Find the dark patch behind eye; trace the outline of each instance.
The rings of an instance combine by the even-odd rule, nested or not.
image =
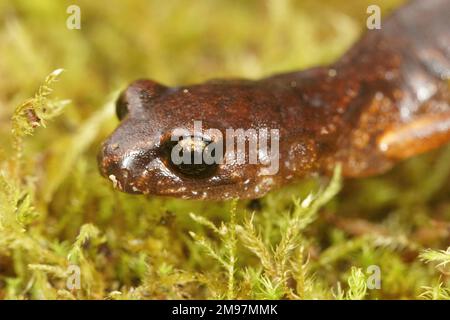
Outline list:
[[[128,103],[125,96],[125,92],[121,93],[116,102],[116,115],[119,120],[123,120],[128,113]]]

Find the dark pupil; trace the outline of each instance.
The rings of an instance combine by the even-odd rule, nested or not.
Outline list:
[[[207,177],[212,175],[217,167],[216,163],[208,164],[211,162],[205,163],[204,159],[205,151],[212,146],[211,141],[205,141],[197,137],[185,137],[178,142],[176,141],[170,141],[168,149],[168,155],[170,166],[180,173],[189,177],[202,178]],[[177,147],[179,152],[178,156],[184,160],[180,163],[174,163],[172,156],[172,149]],[[212,150],[211,155],[213,158],[215,155],[215,150]]]

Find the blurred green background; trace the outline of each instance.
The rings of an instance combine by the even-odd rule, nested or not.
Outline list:
[[[281,277],[264,263],[264,254],[270,255],[289,228],[295,208],[292,198],[302,198],[326,183],[326,179],[306,181],[266,196],[257,207],[253,222],[261,237],[260,242],[241,238],[223,238],[188,214],[192,212],[219,225],[224,221],[230,231],[237,225],[243,228],[252,208],[246,201],[237,203],[237,221],[229,221],[232,204],[186,201],[119,194],[97,172],[95,156],[101,141],[117,126],[112,103],[121,89],[136,78],[151,78],[167,85],[192,83],[219,77],[239,77],[254,78],[333,62],[364,33],[367,5],[376,3],[382,8],[383,18],[404,1],[342,0],[246,0],[86,1],[14,0],[0,2],[0,154],[2,179],[0,190],[0,298],[20,299],[191,298],[325,298],[393,298],[449,298],[449,272],[439,262],[450,261],[449,253],[425,249],[445,250],[449,244],[450,221],[450,150],[441,150],[404,163],[384,176],[357,181],[344,181],[343,190],[300,231],[292,248],[280,251],[291,258],[282,267],[287,277]],[[48,74],[58,68],[66,69],[52,86],[52,97],[72,100],[61,115],[20,142],[23,153],[19,155],[11,129],[14,110],[36,92]],[[369,265],[378,265],[383,273],[381,290],[363,289]],[[81,265],[81,289],[69,290],[65,284],[69,264]],[[66,27],[67,7],[74,4],[81,8],[81,30],[70,30]],[[237,260],[232,270],[208,253],[208,243],[228,260],[232,254]],[[268,260],[279,266],[276,255]],[[190,230],[200,235],[193,239]],[[265,245],[267,250],[252,250]],[[14,169],[20,159],[20,170]]]

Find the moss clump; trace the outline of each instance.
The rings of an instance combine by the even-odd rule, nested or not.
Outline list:
[[[178,0],[166,2],[136,0],[111,6],[105,1],[79,1],[82,15],[81,31],[65,28],[66,8],[63,2],[18,1],[0,4],[0,16],[5,25],[0,30],[0,251],[0,299],[180,299],[236,298],[265,299],[448,299],[450,287],[448,276],[450,254],[448,249],[450,210],[450,148],[403,163],[387,175],[355,181],[340,181],[338,169],[332,180],[311,179],[270,194],[261,200],[261,208],[252,213],[246,201],[219,203],[134,196],[118,193],[98,174],[95,157],[99,143],[117,124],[112,103],[119,89],[134,78],[151,77],[171,85],[222,76],[258,77],[266,74],[305,67],[334,60],[355,40],[364,22],[365,10],[370,1],[248,1],[244,3],[196,1],[188,5]],[[380,270],[381,289],[371,287],[373,265]],[[385,13],[399,1],[379,1]],[[62,75],[57,68],[67,69]],[[72,100],[57,99],[57,95]]]

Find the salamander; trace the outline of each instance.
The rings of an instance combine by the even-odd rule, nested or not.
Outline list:
[[[384,173],[400,161],[442,146],[450,141],[450,0],[415,0],[407,3],[383,21],[381,29],[368,31],[339,59],[330,65],[276,75],[258,80],[234,79],[212,80],[199,84],[169,87],[152,80],[144,79],[134,81],[122,92],[116,103],[116,111],[121,123],[102,145],[98,158],[100,173],[109,179],[117,189],[128,193],[170,196],[191,199],[223,200],[232,198],[253,199],[261,197],[270,190],[311,174],[329,174],[339,162],[344,177],[365,177]],[[277,145],[277,170],[267,173],[268,161],[252,163],[222,156],[221,160],[211,163],[204,160],[178,163],[173,158],[175,147],[181,156],[189,150],[188,160],[209,150],[212,156],[218,142],[227,143],[226,130],[232,128],[259,135],[276,131],[278,140],[271,140],[266,151],[257,153],[262,158],[272,155],[267,150]],[[184,134],[173,140],[174,133],[181,128]],[[195,129],[195,122],[201,122],[202,131]],[[244,161],[251,157],[244,152]]]

